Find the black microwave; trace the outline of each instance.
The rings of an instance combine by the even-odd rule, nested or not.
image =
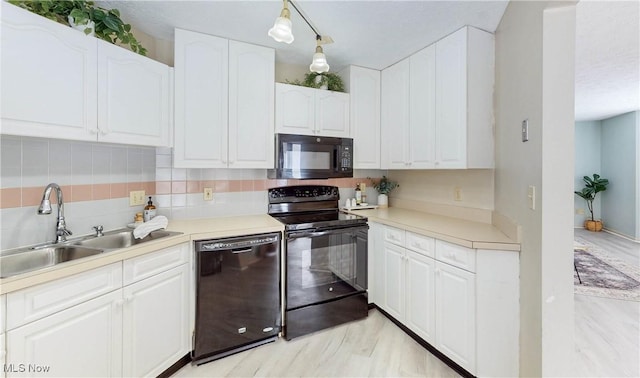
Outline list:
[[[268,170],[268,178],[285,179],[318,179],[348,177],[353,177],[353,138],[342,138],[286,134],[275,134],[275,169]]]

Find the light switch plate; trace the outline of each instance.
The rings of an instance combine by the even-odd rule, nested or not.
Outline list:
[[[531,210],[535,210],[536,193],[536,189],[535,186],[529,186],[528,189],[528,195],[527,193],[528,201],[528,205]]]
[[[529,128],[528,119],[526,119],[522,121],[521,131],[522,133],[522,142],[527,142],[529,139]]]
[[[130,206],[137,206],[144,205],[145,203],[145,192],[144,190],[140,190],[138,191],[130,191],[130,197],[129,195],[130,202]]]

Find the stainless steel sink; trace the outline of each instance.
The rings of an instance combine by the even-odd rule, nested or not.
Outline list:
[[[159,230],[153,232],[143,239],[135,239],[131,229],[120,229],[109,232],[105,232],[103,236],[85,236],[62,243],[46,244],[30,247],[19,248],[14,250],[4,251],[0,258],[0,279],[44,268],[58,264],[91,256],[163,238],[183,234],[178,232]]]
[[[60,245],[36,249],[28,250],[3,256],[0,256],[0,277],[3,278],[44,268],[57,264],[103,253],[104,250],[72,245]]]
[[[153,231],[146,237],[142,239],[135,239],[131,229],[127,229],[123,230],[118,230],[107,232],[102,236],[89,238],[72,243],[74,244],[93,248],[106,249],[106,250],[124,248],[155,240],[161,239],[165,237],[178,235],[182,233],[161,230]]]

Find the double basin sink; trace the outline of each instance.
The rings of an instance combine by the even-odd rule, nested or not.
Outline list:
[[[173,236],[179,235],[182,233],[162,230],[153,231],[143,239],[135,239],[131,229],[120,229],[112,231],[105,232],[103,236],[87,236],[62,243],[50,244],[12,250],[0,257],[0,278],[5,278],[75,260],[100,254],[107,252]]]

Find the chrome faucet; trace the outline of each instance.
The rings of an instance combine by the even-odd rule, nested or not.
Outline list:
[[[67,229],[64,216],[64,207],[62,190],[56,183],[50,183],[45,189],[41,203],[37,211],[38,215],[51,214],[52,210],[50,200],[51,189],[55,189],[57,193],[57,197],[58,215],[56,227],[56,236],[55,243],[61,242],[65,242],[68,235],[72,235],[71,231]]]

